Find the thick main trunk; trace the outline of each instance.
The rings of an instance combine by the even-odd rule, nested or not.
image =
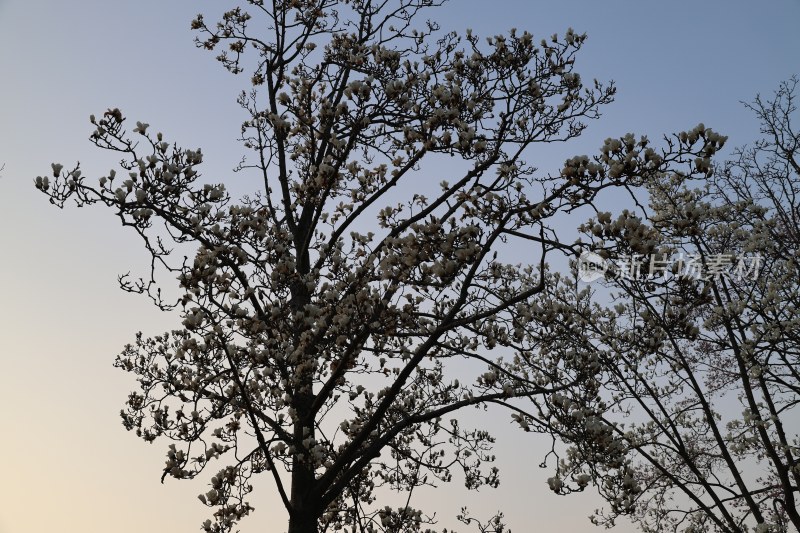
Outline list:
[[[289,524],[289,533],[317,533],[318,506],[308,497],[314,486],[315,480],[315,474],[307,456],[300,458],[294,456],[292,464],[290,500],[293,512]],[[294,433],[295,440],[299,442],[313,433],[313,429],[305,427],[299,421],[295,424]],[[307,409],[307,395],[299,394],[300,398],[296,398],[296,406],[300,407],[299,411]]]
[[[313,463],[305,453],[302,458],[295,455],[292,463],[290,500],[292,511],[289,523],[289,533],[317,533],[320,509],[317,501],[310,497],[316,481]],[[297,443],[310,436],[313,437],[314,433],[313,427],[298,420],[294,428],[294,438]],[[310,404],[310,396],[306,393],[299,393],[294,400],[299,412],[307,412]]]
[[[318,533],[318,520],[314,513],[297,512],[295,515],[290,518],[289,522],[288,533]]]
[[[318,533],[318,519],[321,513],[320,505],[310,497],[315,485],[316,478],[312,459],[305,453],[302,457],[294,456],[292,463],[290,501],[292,512],[289,522],[288,533]],[[297,416],[293,430],[294,443],[300,443],[309,438],[314,438],[315,430],[311,409],[314,400],[313,389],[313,370],[301,360],[295,368],[295,378],[292,404]],[[292,310],[298,312],[311,301],[309,291],[305,284],[297,282],[292,287]],[[308,251],[298,249],[299,260],[298,271],[303,274],[309,274],[309,258]],[[300,234],[296,241],[302,244],[307,228],[300,228]],[[310,346],[306,355],[313,357],[315,353],[315,346]],[[299,342],[300,328],[295,333],[295,342]]]

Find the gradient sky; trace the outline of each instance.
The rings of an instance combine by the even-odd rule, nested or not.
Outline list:
[[[195,498],[206,489],[201,481],[158,484],[167,443],[148,445],[123,429],[117,414],[134,382],[111,366],[115,354],[140,330],[153,335],[176,325],[174,317],[158,313],[146,300],[117,291],[116,274],[143,271],[146,259],[137,240],[103,209],[56,210],[33,187],[32,178],[49,171],[51,161],[82,162],[84,173],[93,176],[110,169],[114,160],[90,146],[88,116],[118,105],[131,120],[144,120],[183,146],[204,148],[206,178],[236,185],[231,170],[242,154],[235,140],[243,116],[233,100],[245,81],[226,74],[210,55],[194,48],[188,22],[199,11],[211,16],[230,6],[225,1],[0,0],[0,165],[6,164],[0,180],[0,273],[3,283],[0,323],[0,533],[74,531],[85,533],[196,532],[207,511]],[[729,148],[758,138],[758,121],[740,104],[760,93],[768,97],[781,81],[800,71],[800,0],[635,2],[625,1],[455,0],[431,15],[446,29],[471,29],[484,36],[516,27],[542,38],[571,27],[590,36],[576,64],[584,79],[616,80],[619,88],[617,100],[579,141],[539,151],[530,158],[544,171],[556,169],[566,155],[596,152],[605,137],[632,132],[658,138],[662,133],[688,129],[701,122],[730,137]],[[560,498],[549,493],[544,480],[552,474],[537,468],[545,441],[513,431],[504,419],[490,422],[497,429],[499,466],[505,474],[500,488],[465,496],[461,485],[445,486],[439,494],[443,516],[453,515],[463,502],[475,506],[475,516],[503,508],[512,531],[591,531],[587,516],[600,502],[588,495]],[[285,516],[268,490],[257,491],[251,499],[257,512],[242,524],[241,532],[283,532]],[[633,531],[626,524],[616,530]]]

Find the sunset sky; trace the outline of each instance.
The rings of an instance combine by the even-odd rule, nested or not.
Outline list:
[[[195,48],[189,22],[200,11],[210,20],[235,3],[183,0],[123,2],[119,0],[0,0],[0,166],[5,165],[0,182],[0,276],[4,285],[0,310],[0,533],[47,533],[62,531],[87,533],[194,532],[209,513],[195,497],[208,489],[201,480],[159,484],[167,443],[147,444],[124,430],[118,413],[135,382],[112,365],[115,356],[140,330],[150,336],[179,325],[178,318],[158,312],[146,299],[118,291],[117,274],[146,272],[147,259],[134,233],[121,228],[112,214],[102,208],[56,210],[33,186],[34,176],[50,172],[50,162],[81,163],[85,174],[94,176],[112,169],[115,159],[90,145],[88,115],[119,106],[131,121],[142,120],[185,147],[203,147],[206,179],[225,182],[235,192],[242,177],[231,172],[243,153],[236,139],[243,116],[234,99],[248,80],[227,74],[209,53]],[[632,132],[657,139],[663,134],[692,128],[700,122],[730,137],[726,150],[759,138],[757,119],[740,102],[771,95],[781,81],[800,72],[800,0],[635,2],[625,1],[452,0],[447,6],[428,12],[446,30],[471,29],[484,37],[516,27],[542,38],[571,27],[589,36],[575,66],[585,80],[616,81],[617,99],[577,142],[537,149],[528,159],[545,172],[556,170],[567,155],[594,154],[606,137]],[[461,506],[469,504],[473,515],[487,517],[500,508],[513,532],[593,530],[586,517],[602,502],[590,494],[560,497],[551,494],[545,481],[552,473],[537,467],[549,442],[511,429],[507,419],[484,418],[495,429],[501,488],[468,495],[459,483],[444,486],[430,501],[441,501],[440,516],[448,524]],[[266,482],[249,498],[257,511],[240,525],[243,533],[278,533],[285,529],[285,513]],[[616,531],[634,531],[622,523]]]

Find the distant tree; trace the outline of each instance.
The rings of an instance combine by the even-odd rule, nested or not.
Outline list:
[[[563,310],[543,341],[552,357],[563,358],[571,354],[590,359],[598,393],[588,395],[575,389],[532,399],[537,406],[522,419],[532,418],[571,445],[549,484],[558,494],[579,490],[594,480],[610,504],[610,512],[594,519],[609,524],[620,514],[630,514],[645,532],[784,532],[800,530],[800,438],[800,166],[798,162],[800,135],[795,128],[797,77],[781,85],[773,100],[758,98],[749,106],[759,117],[764,138],[750,147],[738,148],[730,161],[711,170],[707,183],[700,186],[680,174],[665,174],[647,183],[649,206],[640,217],[626,211],[616,218],[601,212],[583,227],[597,252],[619,264],[638,255],[642,275],[626,275],[623,269],[608,273],[604,285],[614,291],[610,306],[601,292],[565,279],[546,281],[536,307]],[[697,138],[715,138],[702,125],[674,142],[692,142]],[[677,259],[667,270],[648,278],[651,265],[658,267],[669,257]]]
[[[36,185],[56,204],[104,204],[141,237],[151,258],[150,274],[143,279],[119,278],[124,290],[149,295],[160,309],[180,311],[183,321],[177,329],[151,338],[139,334],[115,362],[139,380],[122,413],[125,426],[147,441],[170,440],[163,477],[193,478],[210,466],[215,472],[201,501],[216,510],[204,531],[226,532],[253,509],[247,500],[253,474],[268,473],[289,515],[289,533],[415,531],[436,520],[410,505],[415,488],[451,480],[457,470],[468,489],[498,484],[497,468],[487,468],[493,437],[483,430],[467,427],[455,417],[467,407],[498,405],[586,385],[583,361],[568,356],[532,355],[538,339],[530,329],[532,297],[545,288],[541,269],[549,252],[567,249],[549,225],[556,215],[587,205],[606,187],[638,186],[645,177],[717,149],[710,138],[658,153],[631,136],[607,142],[612,148],[601,156],[571,158],[557,175],[540,174],[522,158],[529,146],[573,139],[613,96],[615,88],[595,82],[586,87],[572,65],[585,37],[570,30],[536,44],[528,32],[492,37],[483,46],[476,35],[439,34],[436,23],[419,24],[419,10],[442,3],[430,0],[276,0],[266,4],[255,0],[225,13],[220,22],[209,26],[201,15],[192,22],[201,48],[226,47],[217,58],[231,73],[248,72],[253,87],[238,98],[248,116],[241,128],[243,145],[255,154],[239,168],[259,177],[261,192],[234,202],[222,184],[200,183],[201,150],[180,149],[140,121],[129,138],[119,108],[91,118],[95,146],[122,154],[122,172],[87,181],[78,164],[70,170],[54,163],[51,176],[36,177]],[[509,240],[531,249],[532,264],[506,264],[496,256]],[[390,489],[403,494],[400,506],[378,505],[377,498]],[[176,301],[164,296],[159,279],[180,282]],[[481,529],[503,531],[497,516]],[[430,180],[444,172],[449,180],[431,188]],[[190,260],[170,251],[188,249],[195,255]],[[503,361],[525,361],[512,372]],[[464,511],[461,522],[474,523]]]

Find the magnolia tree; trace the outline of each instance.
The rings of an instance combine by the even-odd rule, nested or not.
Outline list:
[[[765,137],[749,148],[736,149],[732,160],[711,170],[702,188],[680,173],[664,174],[648,182],[649,206],[638,215],[627,211],[616,217],[601,211],[582,228],[609,268],[601,283],[613,293],[612,306],[599,287],[553,276],[537,299],[537,308],[557,309],[562,319],[552,322],[543,338],[551,358],[581,357],[589,361],[598,393],[586,394],[589,389],[572,389],[536,398],[520,419],[547,425],[549,431],[570,444],[549,483],[554,492],[569,493],[595,480],[611,508],[594,519],[609,524],[620,514],[630,514],[644,531],[788,532],[800,530],[800,438],[800,358],[800,166],[797,158],[800,136],[792,126],[797,78],[781,85],[773,100],[756,99],[749,107],[758,114]],[[717,142],[725,140],[701,126],[673,140],[679,144],[703,138]]]
[[[498,471],[488,466],[493,436],[459,421],[458,413],[468,407],[499,406],[573,388],[595,390],[580,357],[562,353],[538,354],[533,297],[545,289],[544,264],[547,254],[567,250],[551,227],[554,216],[590,204],[604,188],[641,185],[646,176],[661,174],[673,165],[711,155],[718,144],[710,136],[654,151],[645,139],[609,139],[601,156],[572,158],[555,174],[541,174],[522,157],[531,145],[572,140],[614,95],[613,85],[585,84],[572,66],[585,37],[570,30],[537,43],[529,32],[513,32],[481,41],[469,31],[462,38],[419,20],[420,11],[441,4],[432,0],[277,0],[267,3],[253,0],[209,25],[201,15],[192,22],[200,48],[224,50],[216,57],[230,73],[246,73],[252,85],[238,100],[247,115],[241,129],[243,145],[252,152],[239,169],[257,180],[260,192],[234,201],[223,184],[204,182],[199,175],[203,152],[181,148],[139,121],[129,136],[120,109],[92,118],[94,145],[121,154],[123,171],[88,180],[79,168],[53,164],[52,175],[36,178],[36,186],[55,203],[102,204],[140,236],[151,259],[149,276],[119,279],[124,290],[149,295],[160,309],[178,311],[183,321],[172,331],[149,338],[139,334],[115,362],[139,381],[122,412],[124,425],[146,441],[169,442],[162,478],[192,479],[207,470],[210,485],[198,498],[215,512],[202,526],[208,532],[230,531],[253,508],[247,500],[256,474],[269,478],[287,511],[290,533],[416,531],[435,523],[434,513],[412,506],[414,489],[460,479],[468,489],[498,485]],[[511,240],[528,247],[532,264],[506,264],[496,254]],[[160,286],[178,277],[180,294],[173,301]],[[391,491],[401,493],[398,507],[376,501]],[[482,530],[503,530],[497,517]],[[443,157],[456,162],[441,177]],[[172,251],[190,249],[188,258]]]

